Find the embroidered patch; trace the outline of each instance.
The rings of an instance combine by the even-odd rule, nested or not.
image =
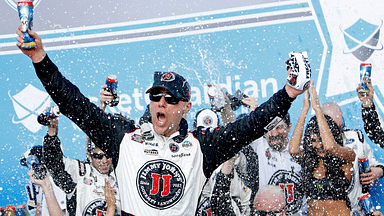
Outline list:
[[[132,140],[137,142],[142,143],[145,141],[143,137],[137,134],[135,134],[132,136]]]
[[[278,170],[270,179],[268,185],[274,185],[278,186],[282,189],[284,193],[286,198],[287,207],[287,213],[289,213],[289,215],[293,214],[300,210],[302,205],[303,194],[299,193],[298,188],[298,186],[301,180],[298,174],[289,171],[283,170]]]
[[[150,155],[158,155],[158,150],[154,149],[144,149],[144,153]]]
[[[174,143],[170,143],[169,146],[170,149],[172,153],[175,153],[179,151],[179,146],[178,145]]]
[[[137,190],[142,200],[149,206],[153,208],[161,210],[170,208],[176,204],[180,201],[184,194],[186,179],[180,167],[176,164],[170,161],[164,160],[154,160],[148,162],[141,167],[138,172],[136,182]]]
[[[185,141],[182,143],[182,147],[187,150],[192,149],[190,148],[194,145],[189,141]]]
[[[88,178],[83,178],[83,183],[87,185],[92,185],[93,184],[93,180]]]

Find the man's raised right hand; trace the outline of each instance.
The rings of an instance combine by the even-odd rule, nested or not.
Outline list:
[[[23,34],[21,30],[21,24],[16,32],[18,36],[17,39],[17,47],[25,54],[32,59],[33,63],[37,63],[43,60],[46,55],[46,53],[43,48],[43,43],[42,45],[41,37],[35,32],[31,30],[28,30],[29,35],[34,38],[36,43],[36,47],[32,49],[22,49],[21,46],[23,44],[24,40]]]

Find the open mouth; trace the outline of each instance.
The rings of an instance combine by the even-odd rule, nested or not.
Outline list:
[[[158,112],[157,115],[158,124],[161,126],[164,126],[166,118],[164,113]]]

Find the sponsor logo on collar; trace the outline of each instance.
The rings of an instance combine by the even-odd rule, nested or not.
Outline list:
[[[185,141],[182,143],[182,147],[187,150],[192,149],[190,148],[194,145],[189,141]]]
[[[144,153],[150,155],[158,155],[158,150],[154,149],[144,149]]]
[[[138,134],[134,134],[132,137],[132,140],[140,143],[144,143],[144,138]]]

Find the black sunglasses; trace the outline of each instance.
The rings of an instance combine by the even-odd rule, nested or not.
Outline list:
[[[258,210],[254,210],[254,216],[268,216],[266,215],[273,216],[279,216],[283,215],[282,213],[283,209],[282,209],[278,211],[266,211]]]
[[[159,102],[164,95],[165,100],[168,104],[172,104],[174,105],[178,104],[180,100],[184,101],[187,99],[182,98],[178,98],[167,93],[163,93],[153,94],[151,92],[149,96],[151,101],[155,102]]]
[[[100,159],[103,159],[104,155],[107,159],[111,158],[106,154],[101,154],[92,152],[91,154],[90,154],[92,158],[98,159],[102,160]]]

